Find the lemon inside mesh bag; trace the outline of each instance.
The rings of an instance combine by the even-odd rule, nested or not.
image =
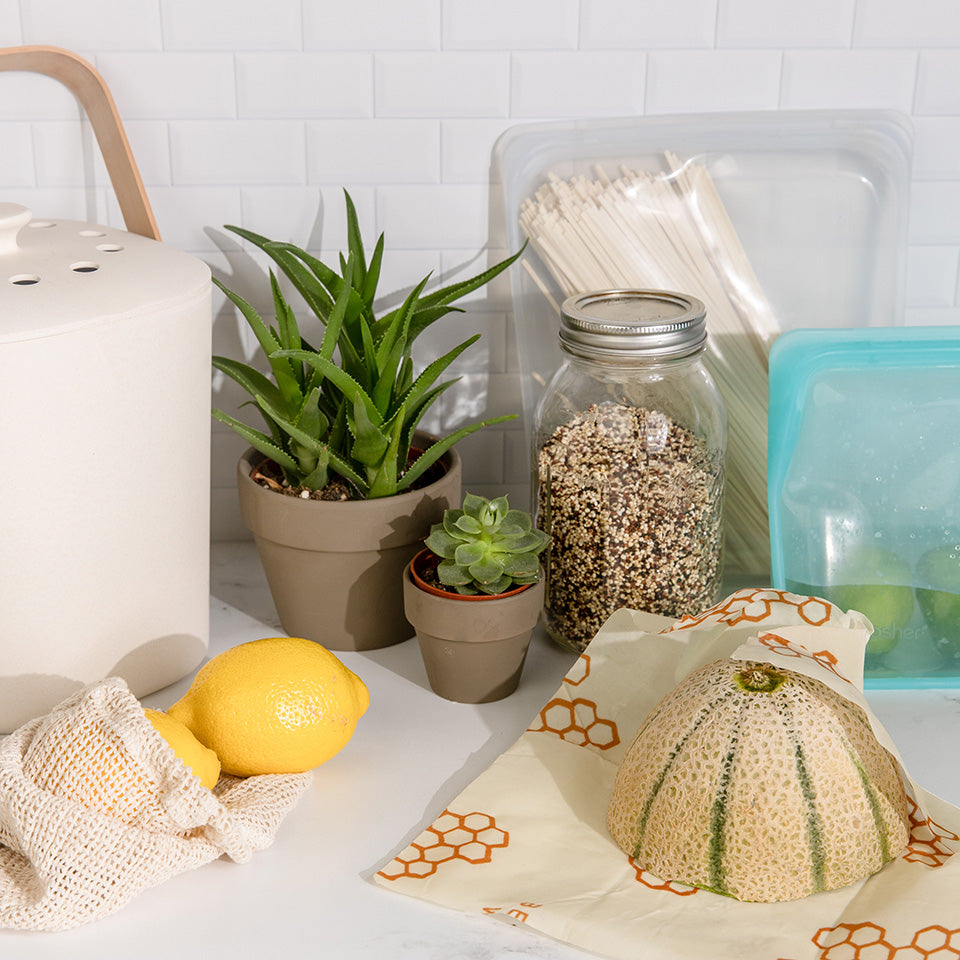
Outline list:
[[[205,788],[153,726],[123,680],[111,678],[89,686],[61,703],[45,716],[25,724],[0,743],[0,928],[50,930],[74,927],[114,912],[143,890],[223,856],[242,863],[272,842],[279,825],[308,785],[310,774],[275,775],[242,779],[222,776],[214,791]]]

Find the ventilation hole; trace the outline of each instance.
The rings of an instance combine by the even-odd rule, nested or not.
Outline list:
[[[88,229],[79,231],[79,235],[85,237],[101,237],[107,235],[102,231]]]
[[[53,228],[56,224],[51,221],[37,220],[33,220],[27,225],[31,228]]]
[[[80,273],[92,273],[99,269],[99,264],[87,261],[82,261],[72,264],[70,268],[73,272]]]
[[[8,279],[11,284],[24,286],[36,284],[40,281],[40,277],[33,274],[20,274],[9,277]]]
[[[96,249],[103,252],[118,252],[124,249],[122,245],[110,243],[104,243],[96,245]]]

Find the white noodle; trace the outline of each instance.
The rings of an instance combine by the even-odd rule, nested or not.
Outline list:
[[[728,416],[727,485],[725,513],[725,547],[728,570],[734,573],[754,573],[769,567],[766,491],[767,405],[767,357],[780,328],[706,167],[666,153],[669,174],[623,169],[612,181],[601,168],[592,180],[580,175],[564,180],[554,174],[522,207],[519,218],[524,232],[565,296],[586,291],[619,287],[673,290],[698,297],[706,304],[709,336],[706,362],[724,398]],[[532,268],[527,270],[556,309],[556,302]]]

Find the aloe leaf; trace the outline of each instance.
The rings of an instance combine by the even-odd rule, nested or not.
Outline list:
[[[370,485],[367,495],[369,499],[394,495],[397,491],[398,465],[398,451],[402,429],[402,413],[395,419],[390,435],[390,443],[379,467],[370,479]]]
[[[354,266],[352,261],[347,264],[344,274],[346,281],[328,316],[323,338],[319,352],[320,356],[332,361],[339,340],[350,297],[349,288]]]
[[[511,414],[488,419],[459,429],[428,447],[407,470],[398,481],[397,488],[398,492],[408,489],[419,477],[454,445],[467,436],[484,427],[511,420],[516,419],[516,414]]]
[[[422,397],[431,387],[448,366],[452,363],[470,346],[480,338],[480,334],[476,334],[432,362],[424,369],[414,382],[409,391],[402,398],[409,408],[414,408]]]
[[[297,462],[287,453],[266,435],[237,420],[219,409],[212,410],[214,417],[230,427],[242,437],[256,450],[275,462],[286,472],[296,474],[299,470]]]
[[[243,298],[229,289],[214,277],[213,282],[231,301],[241,313],[257,339],[263,351],[269,359],[282,346],[263,321],[256,309]],[[298,403],[301,392],[301,386],[295,374],[292,364],[288,361],[270,359],[270,365],[279,390],[287,404]]]
[[[373,306],[379,281],[384,247],[384,236],[381,232],[376,244],[362,284],[361,298],[372,317]]]
[[[329,451],[323,451],[325,452],[317,457],[317,464],[313,471],[303,478],[300,485],[311,490],[322,490],[329,482]]]
[[[432,292],[422,299],[423,306],[431,306],[450,303],[483,286],[505,270],[521,256],[526,246],[526,241],[518,252],[469,279],[452,284]]]
[[[366,275],[366,264],[362,238],[355,206],[349,193],[343,190],[346,208],[347,236],[347,245],[350,256],[355,258],[357,266],[354,274],[353,283],[358,290],[362,290]]]
[[[269,397],[276,406],[283,406],[284,399],[276,385],[265,375],[249,365],[222,356],[212,356],[212,363],[213,367],[222,372],[236,382],[245,390],[253,396],[259,394]]]
[[[367,415],[373,424],[382,427],[384,420],[363,387],[345,371],[329,360],[319,355],[302,351],[280,351],[276,355],[281,356],[288,356],[302,361],[316,368],[341,391],[349,403],[353,404],[358,395],[365,406]]]
[[[352,423],[352,431],[354,440],[351,452],[351,456],[366,467],[373,468],[381,463],[390,444],[390,435],[371,421],[361,400],[358,395],[354,400]]]
[[[306,433],[318,439],[322,439],[327,432],[330,422],[319,407],[320,389],[316,388],[306,397],[295,421],[296,425]]]

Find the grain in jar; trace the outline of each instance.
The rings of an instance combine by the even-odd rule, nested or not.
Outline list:
[[[698,612],[717,601],[721,583],[723,475],[726,423],[722,400],[701,359],[706,340],[705,307],[696,298],[665,291],[618,290],[592,292],[568,298],[561,309],[560,341],[566,357],[538,404],[535,429],[534,504],[537,525],[552,537],[546,560],[545,626],[550,636],[563,646],[580,652],[614,610],[624,607],[675,617]]]

